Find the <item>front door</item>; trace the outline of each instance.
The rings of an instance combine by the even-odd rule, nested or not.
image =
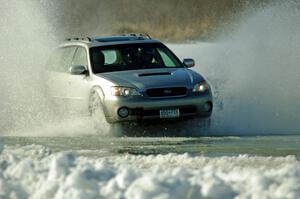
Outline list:
[[[87,113],[88,107],[88,102],[91,86],[91,80],[89,74],[75,75],[69,73],[69,75],[67,79],[68,85],[68,97],[72,103],[70,107],[73,113],[74,112]],[[88,63],[87,52],[86,48],[82,47],[78,47],[76,50],[73,58],[70,67],[73,66],[79,65],[84,66],[88,71]]]

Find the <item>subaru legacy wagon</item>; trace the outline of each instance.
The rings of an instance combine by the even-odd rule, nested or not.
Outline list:
[[[47,65],[47,83],[49,92],[56,105],[72,111],[90,114],[95,120],[104,120],[109,123],[114,123],[128,121],[163,120],[200,117],[207,118],[211,116],[213,107],[212,94],[210,86],[203,76],[191,69],[194,65],[194,59],[184,59],[181,62],[178,57],[165,45],[161,42],[152,38],[148,35],[142,34],[129,34],[129,35],[87,38],[76,38],[68,39],[56,49]]]

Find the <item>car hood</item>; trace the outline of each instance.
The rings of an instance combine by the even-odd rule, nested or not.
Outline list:
[[[136,70],[122,71],[106,73],[97,74],[97,76],[104,78],[110,81],[116,85],[121,86],[132,87],[137,88],[140,90],[145,90],[151,88],[177,87],[182,87],[193,88],[194,84],[200,82],[204,80],[202,76],[195,72],[189,69],[183,68],[168,68],[164,69],[156,69]]]

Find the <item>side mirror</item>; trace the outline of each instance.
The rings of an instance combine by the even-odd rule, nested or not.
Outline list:
[[[86,67],[82,65],[74,65],[69,68],[69,72],[74,75],[82,75],[87,73]]]
[[[186,58],[184,59],[183,60],[183,64],[188,68],[194,67],[195,66],[195,62],[194,59]]]

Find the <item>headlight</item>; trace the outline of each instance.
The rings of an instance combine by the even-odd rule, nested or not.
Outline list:
[[[115,86],[116,87],[111,87],[111,94],[114,96],[123,96],[127,97],[132,96],[141,96],[141,95],[136,89],[127,87],[123,87]]]
[[[193,91],[194,92],[201,92],[201,93],[205,92],[210,89],[210,88],[209,84],[205,81],[200,83],[199,83],[194,86]]]

